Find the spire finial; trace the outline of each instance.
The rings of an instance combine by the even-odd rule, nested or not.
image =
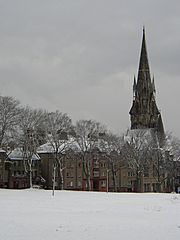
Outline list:
[[[136,78],[134,74],[134,78],[133,89],[134,91],[136,88]]]
[[[145,25],[143,25],[143,34],[145,34]]]
[[[136,93],[136,78],[134,74],[134,78],[133,89],[133,99],[135,99]]]
[[[152,84],[152,89],[154,93],[155,95],[156,93],[155,86],[154,75],[153,73]]]

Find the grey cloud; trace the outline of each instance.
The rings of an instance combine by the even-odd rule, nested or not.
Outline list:
[[[67,0],[34,0],[28,1],[20,0],[8,1],[0,1],[0,72],[1,94],[14,96],[24,104],[28,104],[34,107],[40,107],[52,110],[59,109],[69,114],[75,120],[82,118],[93,118],[103,122],[116,132],[123,132],[129,125],[129,111],[132,100],[132,89],[133,75],[137,73],[142,33],[142,25],[146,26],[147,45],[148,49],[151,71],[155,76],[155,81],[157,89],[157,97],[158,105],[161,109],[166,129],[172,131],[180,137],[179,121],[180,117],[176,106],[179,101],[179,67],[180,57],[179,52],[180,32],[179,1],[153,0],[140,0],[136,1],[124,0]]]

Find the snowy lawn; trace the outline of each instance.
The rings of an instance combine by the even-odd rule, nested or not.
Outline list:
[[[54,198],[51,194],[51,191],[39,190],[8,190],[0,189],[0,240],[84,240],[88,239],[97,240],[125,239],[138,240],[176,240],[180,239],[180,194],[153,194],[149,193],[145,194],[125,193],[106,193],[84,192],[56,191]]]

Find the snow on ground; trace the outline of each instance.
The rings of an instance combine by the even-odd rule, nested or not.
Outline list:
[[[61,191],[56,191],[53,198],[51,191],[39,190],[8,190],[0,189],[0,240],[89,240],[103,240],[120,239],[143,240],[176,240],[180,239],[180,194],[157,194],[149,193],[145,194],[125,193],[107,193],[83,192]]]

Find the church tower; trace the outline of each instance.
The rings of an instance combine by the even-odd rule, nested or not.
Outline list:
[[[164,129],[160,111],[158,109],[156,104],[155,95],[155,90],[154,77],[151,79],[150,69],[149,66],[147,50],[146,45],[145,33],[145,29],[143,27],[143,33],[141,50],[140,57],[138,73],[137,80],[134,76],[133,93],[133,103],[129,113],[130,114],[131,122],[131,129],[153,129],[157,131],[159,136],[163,137],[164,135]]]

